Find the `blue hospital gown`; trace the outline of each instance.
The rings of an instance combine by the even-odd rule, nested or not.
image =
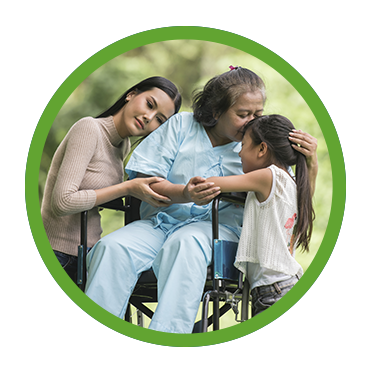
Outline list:
[[[194,120],[192,113],[184,112],[172,117],[138,146],[132,155],[126,169],[130,179],[136,178],[137,173],[162,177],[173,183],[186,185],[193,176],[201,176],[205,178],[215,176],[225,176],[243,174],[242,170],[241,161],[238,155],[242,144],[234,142],[221,146],[213,147],[203,126]],[[141,208],[141,219],[154,219],[157,226],[170,233],[175,229],[192,222],[202,220],[211,220],[211,204],[200,206],[193,203],[175,204],[160,210],[143,202]],[[219,222],[240,235],[243,211],[236,205],[220,202]]]

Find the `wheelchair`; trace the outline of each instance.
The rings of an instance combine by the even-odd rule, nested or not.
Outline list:
[[[220,317],[231,310],[235,313],[235,322],[242,322],[248,320],[251,316],[249,307],[250,297],[250,291],[248,282],[241,272],[236,269],[233,265],[238,243],[234,242],[219,240],[219,227],[218,216],[220,200],[244,206],[245,198],[238,195],[221,193],[212,201],[212,261],[208,269],[202,301],[202,312],[201,319],[194,324],[193,333],[206,332],[211,325],[213,331],[220,329]],[[151,319],[154,313],[147,304],[157,302],[157,279],[151,269],[142,273],[129,300],[129,304],[125,317],[125,321],[132,322],[131,308],[135,309],[137,313],[137,325],[144,327],[144,315]],[[140,219],[140,200],[127,195],[124,199],[120,198],[98,206],[101,209],[105,208],[124,212],[125,225]],[[81,216],[81,241],[78,247],[78,266],[77,283],[81,290],[85,291],[87,272],[86,266],[87,244],[87,229],[88,211],[82,211]],[[209,317],[209,306],[212,300],[212,313]],[[225,303],[220,308],[220,302]]]

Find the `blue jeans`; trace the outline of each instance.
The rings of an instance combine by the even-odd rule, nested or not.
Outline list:
[[[313,307],[312,297],[307,292],[293,307],[273,322],[252,334],[252,344],[303,344],[312,315]],[[284,296],[294,285],[299,280],[295,276],[290,279],[265,286],[260,286],[253,289],[251,293],[252,299],[252,315],[255,316],[271,306],[278,300]]]
[[[70,299],[62,290],[55,281],[44,264],[35,245],[27,244],[26,249],[25,293],[26,295],[25,307],[26,321],[26,336],[25,340],[26,344],[60,344],[64,343],[64,336],[68,303]],[[64,254],[55,250],[55,255],[68,275],[75,281],[77,269],[77,257]]]

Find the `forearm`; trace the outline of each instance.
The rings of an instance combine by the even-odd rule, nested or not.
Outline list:
[[[185,186],[180,184],[175,184],[165,179],[163,181],[156,183],[152,183],[150,186],[152,190],[160,195],[167,197],[172,201],[167,203],[168,205],[176,203],[186,203],[191,201],[186,196],[184,192]],[[151,176],[144,174],[138,172],[137,178],[147,178]]]
[[[85,210],[88,210],[94,207],[96,196],[94,190],[80,190],[82,191],[73,192],[66,194],[59,192],[53,191],[53,194],[51,198],[51,203],[50,207],[55,216],[60,217],[73,214],[78,213]]]
[[[155,192],[167,197],[171,199],[171,203],[169,204],[180,203],[186,203],[192,201],[188,199],[187,199],[185,195],[184,194],[184,190],[185,186],[183,185],[178,184],[174,184],[167,180],[157,183],[151,184],[151,187]]]
[[[113,200],[122,197],[126,196],[130,194],[130,183],[131,182],[128,181],[121,183],[100,189],[95,190],[96,196],[96,201],[94,206],[97,206]]]
[[[215,187],[219,187],[221,192],[227,193],[232,192],[245,192],[254,191],[256,192],[265,191],[270,188],[272,175],[270,169],[261,169],[256,171],[245,174],[228,176],[220,177],[211,177],[206,179],[207,182],[211,182],[215,184]]]
[[[245,174],[221,177],[213,177],[206,179],[206,182],[210,182],[214,183],[214,186],[220,188],[220,191],[225,193],[234,192],[238,193],[251,191],[255,192],[257,196],[260,201],[265,200],[269,196],[271,189],[272,185],[273,177],[271,170],[266,168],[253,171]]]
[[[174,184],[167,180],[163,180],[161,183],[151,184],[151,189],[155,192],[167,197],[172,201],[168,204],[193,202],[199,205],[203,205],[209,203],[216,195],[220,193],[219,187],[215,187],[213,183],[209,182],[205,182],[205,179],[198,177],[194,177],[189,181],[187,185]],[[137,177],[146,177],[146,175],[142,174],[138,174]]]
[[[210,182],[214,183],[216,187],[219,187],[221,192],[224,193],[235,192],[239,192],[246,191],[245,189],[241,190],[241,186],[241,182],[239,182],[237,176],[229,176],[227,177],[211,177],[206,179],[206,182]]]

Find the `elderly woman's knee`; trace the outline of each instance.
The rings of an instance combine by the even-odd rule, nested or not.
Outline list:
[[[207,238],[199,238],[191,234],[177,234],[171,235],[163,246],[160,252],[162,258],[177,260],[182,260],[191,264],[198,263],[204,264],[208,264],[211,259],[211,247],[210,243]]]

